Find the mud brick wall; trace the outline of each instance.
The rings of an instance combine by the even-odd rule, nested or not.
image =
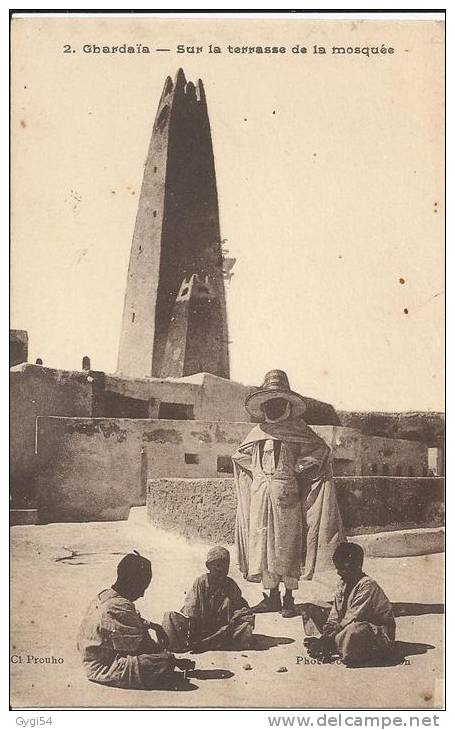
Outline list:
[[[148,518],[153,525],[169,530],[176,531],[188,538],[196,537],[211,542],[234,543],[234,526],[237,503],[232,478],[213,478],[211,479],[156,479],[148,480],[147,497],[147,510]]]
[[[363,476],[361,477],[337,477],[335,481],[340,509],[345,525],[350,528],[398,525],[405,527],[411,524],[423,527],[441,526],[444,521],[444,479],[436,477],[379,477]]]
[[[10,421],[10,473],[12,502],[14,506],[33,506],[36,494],[35,479],[39,465],[36,453],[36,418],[50,414],[57,416],[71,414],[78,416],[92,416],[93,385],[87,378],[87,373],[79,372],[58,371],[25,363],[10,372],[10,398],[11,402]]]
[[[424,527],[443,525],[443,513],[444,481],[440,478],[337,477],[335,481],[341,511],[347,530],[360,527],[377,527],[418,525]],[[198,537],[211,542],[233,543],[235,518],[237,502],[232,478],[213,479],[149,479],[147,485],[147,510],[149,522],[158,527],[176,531],[188,538]]]
[[[130,507],[145,504],[147,477],[197,478],[201,476],[217,477],[219,469],[224,471],[231,455],[252,426],[248,423],[211,423],[191,420],[185,421],[137,419],[71,418],[44,417],[37,419],[37,454],[36,475],[37,503],[40,522],[70,522],[127,519]]]
[[[26,362],[28,359],[28,333],[24,330],[10,330],[9,350],[10,356],[10,368],[18,364]]]
[[[232,468],[231,456],[251,428],[248,422],[213,422],[192,420],[62,417],[47,416],[37,418],[32,448],[36,445],[33,474],[40,522],[126,519],[130,507],[146,504],[147,479],[186,479],[196,483],[202,479],[218,485],[218,479],[228,478]],[[363,436],[352,429],[329,426],[314,426],[315,430],[333,449],[335,475],[340,476],[368,474],[370,460],[399,460],[403,465],[409,462],[416,468],[426,455],[426,447],[417,443]],[[212,487],[211,505],[219,511],[221,507],[215,487]],[[346,496],[347,512],[356,503],[354,497]],[[372,500],[374,495],[371,489],[367,499]],[[393,501],[393,494],[386,499]]]

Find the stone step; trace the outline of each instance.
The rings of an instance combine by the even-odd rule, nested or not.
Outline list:
[[[444,552],[445,538],[445,531],[443,527],[423,528],[382,532],[371,534],[358,534],[349,539],[362,545],[366,556],[382,558],[417,556]]]

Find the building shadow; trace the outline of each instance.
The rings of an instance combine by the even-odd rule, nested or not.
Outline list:
[[[408,616],[415,616],[429,614],[444,614],[445,609],[444,604],[431,604],[417,603],[397,602],[392,604],[394,615],[395,617]]]

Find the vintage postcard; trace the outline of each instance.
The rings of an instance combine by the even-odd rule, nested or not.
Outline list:
[[[11,413],[11,708],[299,708],[442,709],[444,700],[444,13],[229,17],[35,13],[11,17],[12,209],[10,373]]]

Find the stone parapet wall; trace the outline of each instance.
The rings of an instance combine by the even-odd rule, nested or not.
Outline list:
[[[212,422],[189,420],[90,418],[50,417],[37,417],[36,430],[29,436],[32,461],[28,478],[33,479],[40,521],[78,521],[124,519],[130,507],[145,504],[147,479],[160,478],[217,481],[228,477],[232,467],[231,457],[250,429],[252,424],[243,422]],[[329,426],[314,426],[314,430],[333,448],[335,475],[360,475],[365,462],[386,460],[392,465],[394,459],[423,468],[426,448],[415,443],[364,437],[353,429]]]
[[[234,527],[237,502],[232,478],[215,478],[211,479],[148,479],[147,494],[147,512],[149,521],[157,527],[178,532],[188,538],[197,538],[211,542],[234,543]]]
[[[386,438],[412,440],[424,443],[429,447],[441,446],[444,442],[445,420],[445,414],[440,412],[423,411],[419,412],[358,412],[337,410],[341,425],[359,430],[363,434],[381,436]]]
[[[40,466],[37,456],[37,417],[49,415],[58,416],[70,413],[76,416],[92,416],[93,384],[89,379],[86,372],[58,371],[39,366],[23,363],[10,371],[10,467],[11,495],[14,507],[31,506],[36,496],[35,479]]]
[[[443,524],[444,479],[438,478],[356,477],[337,477],[335,481],[341,512],[348,533],[358,527],[371,528],[394,526],[438,526]],[[232,478],[213,479],[149,479],[147,485],[147,511],[150,522],[157,527],[176,531],[188,538],[199,538],[210,542],[233,543],[236,507],[237,502]]]
[[[334,479],[343,520],[348,528],[400,526],[405,527],[410,525],[425,527],[441,526],[444,521],[444,479],[436,477],[383,477],[364,476],[360,477],[338,477]]]

